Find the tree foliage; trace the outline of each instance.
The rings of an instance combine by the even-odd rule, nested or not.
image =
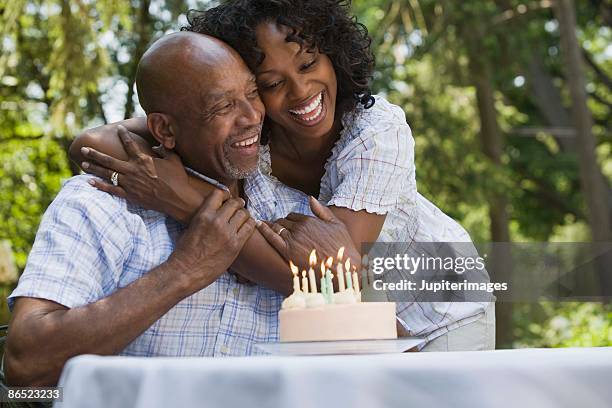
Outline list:
[[[552,0],[478,0],[462,2],[451,0],[354,0],[352,6],[358,20],[366,25],[373,37],[377,63],[373,88],[403,108],[416,140],[416,166],[419,191],[467,228],[477,242],[491,239],[491,195],[503,197],[512,241],[588,240],[587,215],[580,183],[567,80],[559,41],[559,24],[551,10]],[[151,41],[184,23],[187,8],[204,8],[215,2],[170,0],[0,0],[0,239],[10,240],[19,269],[23,267],[42,213],[61,186],[61,180],[78,171],[67,159],[66,150],[76,132],[91,126],[128,117],[139,111],[133,85],[137,60]],[[606,180],[607,194],[605,198],[612,213],[612,135],[610,131],[612,99],[612,32],[609,0],[576,1],[578,39],[583,51],[589,110],[593,113],[598,167]],[[483,144],[475,84],[475,67],[486,66],[493,95],[495,117],[503,142],[499,163],[487,156]],[[601,309],[586,308],[587,312],[601,315]],[[536,332],[524,329],[521,335],[528,336]],[[526,316],[522,307],[515,316]]]

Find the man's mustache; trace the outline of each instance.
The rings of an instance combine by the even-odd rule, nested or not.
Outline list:
[[[240,133],[233,135],[228,139],[228,143],[231,144],[256,136],[259,137],[262,130],[263,124],[258,124],[260,125],[250,126],[241,130]]]

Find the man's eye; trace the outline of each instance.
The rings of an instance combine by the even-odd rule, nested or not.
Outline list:
[[[252,99],[258,97],[258,91],[259,90],[255,89],[251,91],[250,91],[247,96],[247,97]]]
[[[215,114],[222,114],[229,113],[231,110],[233,106],[233,104],[232,103],[228,103],[219,107],[215,110]]]

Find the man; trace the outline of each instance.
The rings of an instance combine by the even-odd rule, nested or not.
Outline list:
[[[8,383],[16,385],[50,385],[56,383],[66,360],[73,356],[86,353],[108,355],[117,354],[141,356],[242,355],[254,353],[253,342],[276,340],[278,331],[276,317],[283,294],[289,293],[289,275],[269,279],[271,290],[259,285],[241,285],[234,276],[224,273],[233,262],[245,243],[254,234],[255,222],[243,208],[245,202],[238,198],[223,202],[224,192],[217,190],[207,197],[187,228],[158,212],[146,210],[93,188],[90,176],[77,176],[67,181],[43,218],[24,273],[9,300],[13,313],[6,349],[5,367]],[[148,127],[155,138],[164,146],[175,149],[189,167],[227,185],[234,196],[238,196],[239,179],[251,174],[257,166],[257,145],[245,147],[243,142],[259,136],[264,113],[252,75],[235,51],[216,39],[198,34],[183,32],[164,36],[146,52],[139,65],[137,82],[140,100],[147,113]],[[261,219],[275,219],[291,210],[291,200],[286,200],[274,210],[262,205]],[[255,178],[251,184],[250,200],[256,200],[258,189],[271,189]],[[225,97],[231,98],[233,108],[220,114],[218,102]],[[134,153],[137,149],[121,129],[128,151]]]

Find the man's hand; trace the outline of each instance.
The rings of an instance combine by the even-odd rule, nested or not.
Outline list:
[[[285,219],[281,219],[272,224],[261,223],[258,229],[265,238],[287,261],[291,261],[302,268],[308,268],[308,256],[312,250],[316,249],[319,256],[319,261],[330,256],[335,258],[340,247],[345,247],[344,259],[350,258],[353,265],[360,264],[360,255],[345,225],[330,210],[310,196],[310,206],[316,217],[293,213],[289,214]]]
[[[180,239],[174,252],[168,260],[109,296],[83,306],[70,308],[45,299],[22,297],[16,299],[6,346],[5,363],[5,373],[10,384],[26,386],[47,386],[56,384],[66,360],[76,355],[83,354],[111,355],[118,353],[179,302],[213,282],[232,263],[245,242],[255,229],[255,222],[243,208],[245,202],[240,199],[232,199],[222,205],[223,192],[219,190],[210,195],[198,211],[189,227]]]
[[[244,208],[245,202],[240,198],[232,198],[223,203],[224,191],[216,190],[209,195],[193,218],[188,229],[184,232],[168,262],[175,267],[185,278],[188,286],[194,293],[210,284],[226,271],[236,258],[245,243],[255,231],[256,223]]]

